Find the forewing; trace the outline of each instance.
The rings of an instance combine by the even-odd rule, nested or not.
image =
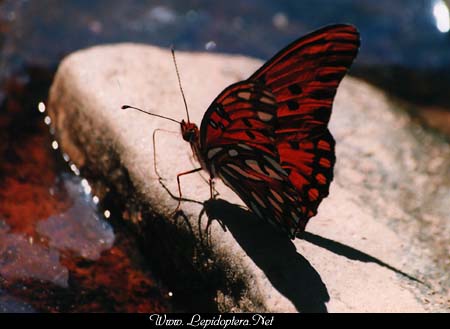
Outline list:
[[[277,151],[275,145],[275,137],[274,130],[276,122],[277,108],[275,97],[266,89],[257,83],[253,82],[243,81],[230,86],[223,91],[210,106],[206,112],[203,118],[200,129],[200,142],[201,148],[206,155],[210,149],[216,146],[224,145],[245,144],[250,145],[256,149],[269,154],[274,157],[277,157]]]
[[[277,120],[275,134],[276,145],[282,167],[289,173],[289,179],[302,196],[304,201],[303,207],[307,218],[314,216],[317,212],[317,208],[322,199],[328,195],[330,183],[333,178],[333,168],[335,163],[334,140],[327,127],[330,118],[333,101],[339,84],[352,63],[357,54],[360,44],[358,31],[352,25],[335,25],[320,29],[296,41],[281,51],[250,77],[248,80],[263,84],[275,97],[278,105],[277,110]]]

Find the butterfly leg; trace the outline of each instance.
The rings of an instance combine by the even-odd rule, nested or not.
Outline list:
[[[210,199],[214,199],[214,183],[212,178],[209,179],[210,195]]]
[[[208,183],[209,183],[210,191],[210,199],[217,199],[215,198],[221,194],[216,190],[215,186],[215,182],[214,182],[213,178],[209,178]]]
[[[182,198],[182,194],[180,181],[180,177],[186,175],[194,173],[199,171],[203,169],[201,167],[199,168],[195,168],[195,169],[184,172],[177,174],[177,182],[179,195],[177,199],[178,199],[178,203],[176,208],[174,212],[175,213],[178,211],[181,204]]]
[[[156,151],[156,133],[159,132],[165,132],[174,134],[178,134],[178,132],[158,128],[153,131],[152,141],[153,139],[153,152],[154,156],[153,157],[153,161],[154,171],[160,181],[163,180],[162,175],[161,177],[157,170]]]

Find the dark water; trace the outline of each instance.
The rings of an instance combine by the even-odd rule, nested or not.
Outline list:
[[[74,50],[101,43],[129,41],[148,43],[167,47],[172,44],[182,50],[205,50],[244,54],[267,59],[282,47],[306,32],[324,25],[340,22],[352,23],[361,30],[362,46],[352,73],[381,85],[404,98],[426,104],[450,105],[450,34],[440,32],[433,11],[437,3],[445,4],[442,0],[292,0],[288,1],[268,0],[224,1],[194,0],[138,1],[100,0],[96,1],[76,0],[63,1],[49,0],[34,1],[10,0],[2,2],[0,12],[3,33],[1,62],[3,75],[30,65],[48,68],[55,67],[62,56]]]
[[[103,215],[87,181],[70,170],[70,162],[65,154],[61,154],[45,121],[45,114],[40,113],[37,108],[38,101],[44,99],[52,74],[39,69],[28,69],[28,77],[16,76],[4,81],[2,88],[5,94],[0,111],[0,312],[144,312],[167,311],[170,307],[167,291],[154,279],[135,242],[120,225],[118,220]],[[72,164],[73,171],[78,171]]]
[[[417,103],[450,107],[450,35],[439,31],[432,11],[437,1],[419,0],[306,0],[276,1],[262,0],[235,1],[181,0],[161,1],[76,0],[68,1],[46,0],[35,1],[7,0],[0,3],[0,311],[52,312],[67,311],[166,311],[172,308],[163,280],[157,281],[134,239],[121,224],[120,218],[109,218],[105,204],[98,204],[87,181],[77,175],[78,171],[53,141],[51,127],[44,122],[45,114],[38,111],[39,102],[45,102],[55,69],[63,56],[75,50],[102,43],[121,42],[140,42],[164,46],[175,45],[177,49],[247,54],[266,59],[285,45],[308,31],[327,24],[343,22],[352,23],[361,30],[362,48],[352,73],[387,89],[398,96]]]

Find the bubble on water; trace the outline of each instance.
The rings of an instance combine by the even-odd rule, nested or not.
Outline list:
[[[100,34],[103,30],[103,24],[99,21],[95,20],[90,22],[89,21],[88,26],[90,31],[95,34]]]
[[[286,14],[282,13],[283,12],[278,12],[273,16],[272,21],[273,25],[278,29],[286,29],[289,24],[289,20]]]
[[[150,19],[157,21],[158,23],[167,24],[174,22],[176,19],[176,15],[174,11],[167,7],[163,6],[157,6],[150,10],[149,15]]]
[[[39,112],[44,113],[46,109],[46,107],[44,103],[43,102],[39,102],[38,107]]]
[[[70,170],[71,168],[72,172],[76,173],[74,174],[78,176],[80,175],[80,171],[79,170],[75,164],[71,164],[70,166]]]
[[[51,145],[54,150],[57,150],[59,147],[58,142],[55,140],[54,140]]]
[[[205,46],[205,50],[210,51],[215,49],[216,47],[216,43],[214,41],[210,41],[206,43]]]
[[[81,182],[81,184],[85,193],[86,194],[90,194],[92,190],[92,189],[89,183],[86,179],[82,179]]]

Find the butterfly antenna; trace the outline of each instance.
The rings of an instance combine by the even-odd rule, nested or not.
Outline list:
[[[182,123],[174,119],[160,115],[149,112],[136,107],[127,105],[124,105],[120,108],[124,110],[127,109],[133,109],[149,115],[161,118],[175,122],[179,124],[181,124]]]
[[[178,80],[179,87],[181,92],[185,107],[187,116],[187,120],[188,124],[190,122],[188,108],[186,100],[182,86],[179,72],[175,56],[175,51],[173,46],[172,45],[171,50],[172,56],[175,67],[176,72]]]

